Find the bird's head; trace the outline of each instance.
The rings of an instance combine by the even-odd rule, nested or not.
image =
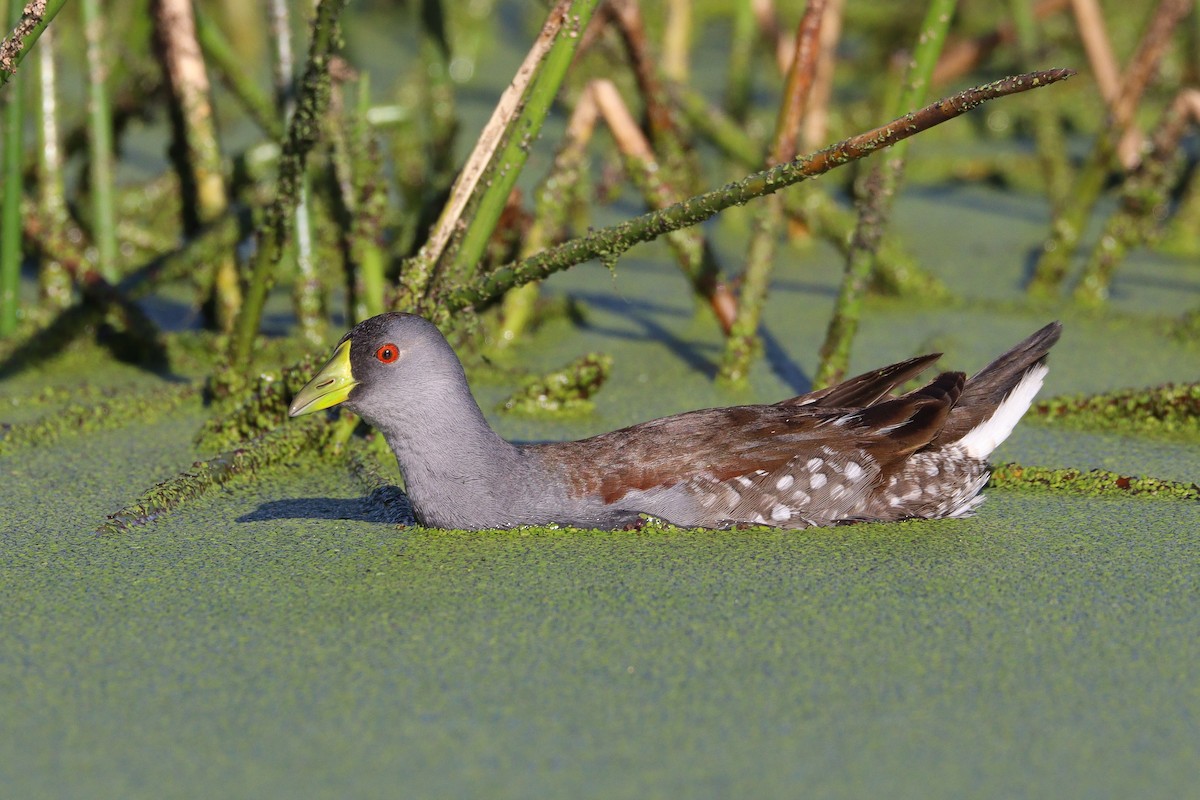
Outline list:
[[[438,389],[444,380],[462,381],[462,369],[451,348],[433,324],[416,315],[393,312],[379,315],[361,322],[341,339],[329,361],[295,396],[289,409],[289,415],[295,417],[343,404],[371,423],[383,413],[393,413],[425,391]]]

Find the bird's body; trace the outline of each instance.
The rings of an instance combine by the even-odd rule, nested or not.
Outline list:
[[[1046,372],[1044,357],[1061,332],[1057,323],[1045,327],[967,380],[962,373],[944,373],[924,387],[899,397],[888,396],[892,389],[933,364],[937,355],[911,359],[781,403],[700,410],[651,421],[579,441],[538,444],[509,444],[491,429],[470,392],[462,367],[450,346],[432,324],[411,314],[384,314],[361,323],[344,338],[332,360],[294,400],[292,416],[344,402],[382,433],[395,453],[418,521],[430,526],[467,529],[556,523],[583,527],[620,528],[647,514],[683,526],[721,528],[748,523],[800,529],[849,521],[963,516],[975,508],[989,473],[986,460],[1031,404]]]

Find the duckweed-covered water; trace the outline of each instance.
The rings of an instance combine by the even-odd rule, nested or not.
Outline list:
[[[1183,796],[1192,790],[1200,751],[1200,618],[1196,616],[1200,510],[1197,504],[994,492],[977,517],[960,521],[855,526],[812,532],[439,532],[369,522],[359,485],[337,468],[306,461],[272,471],[258,484],[234,483],[179,512],[121,536],[95,537],[96,523],[156,481],[188,466],[202,410],[190,404],[160,420],[74,437],[4,456],[4,557],[0,564],[0,779],[13,797],[540,796],[617,797],[842,796]],[[721,390],[710,381],[720,341],[680,289],[674,269],[649,248],[611,273],[590,266],[551,283],[583,304],[584,322],[550,322],[517,357],[541,370],[597,348],[615,356],[614,372],[592,416],[566,422],[504,417],[491,409],[513,387],[489,375],[478,391],[493,420],[511,437],[552,438],[583,434],[695,406],[779,397],[804,387],[836,279],[835,268],[782,263],[766,326],[769,355],[744,393]],[[1049,393],[1149,384],[1200,374],[1200,352],[1159,336],[1129,283],[1132,295],[1109,317],[1073,318],[1053,356]],[[1047,319],[1047,315],[973,301],[962,307],[903,309],[877,303],[865,324],[855,360],[862,368],[937,346],[952,366],[974,369]],[[1001,460],[1114,469],[1182,480],[1199,475],[1196,442],[1147,440],[1026,424],[998,454]],[[83,350],[0,383],[9,400],[39,385],[78,379],[137,386],[162,379],[106,363],[100,351]],[[948,281],[969,266],[946,259]]]

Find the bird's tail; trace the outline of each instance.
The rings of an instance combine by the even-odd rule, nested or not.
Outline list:
[[[1048,370],[1045,364],[1046,354],[1061,336],[1061,323],[1053,322],[1030,336],[996,359],[967,381],[962,394],[949,415],[945,424],[934,441],[933,446],[955,444],[964,448],[972,457],[986,459],[1011,433],[1017,423],[1031,405]]]

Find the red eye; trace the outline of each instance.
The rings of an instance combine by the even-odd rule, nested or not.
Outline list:
[[[388,343],[381,346],[376,352],[376,358],[383,363],[394,363],[399,357],[399,348],[394,344]]]

